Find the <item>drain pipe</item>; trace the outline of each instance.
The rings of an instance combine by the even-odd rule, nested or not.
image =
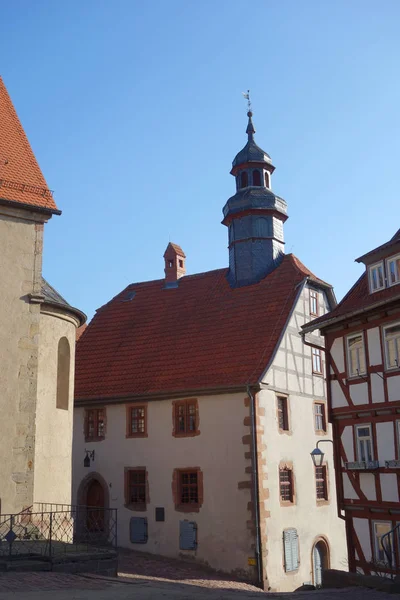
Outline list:
[[[257,463],[257,449],[256,426],[256,416],[255,397],[251,392],[249,384],[247,387],[247,393],[250,400],[250,414],[251,428],[252,450],[252,469],[253,496],[255,517],[256,537],[256,551],[257,573],[258,587],[263,588],[262,563],[262,547],[261,540],[260,517],[259,494],[258,466]]]

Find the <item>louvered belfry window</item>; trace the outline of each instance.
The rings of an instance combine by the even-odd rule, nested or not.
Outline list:
[[[289,572],[297,570],[299,566],[299,559],[298,540],[297,529],[288,529],[283,532],[284,559],[285,569],[286,572]]]

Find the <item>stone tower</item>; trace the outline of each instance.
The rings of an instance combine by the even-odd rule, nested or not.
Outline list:
[[[71,483],[72,409],[76,328],[84,322],[85,315],[71,306],[42,278],[42,259],[44,224],[54,215],[60,214],[30,146],[3,82],[0,77],[0,354],[1,416],[0,423],[0,513],[14,513],[31,506],[35,501],[70,503]]]
[[[247,130],[248,141],[242,150],[238,153],[233,161],[231,173],[235,178],[236,184],[236,194],[229,199],[222,210],[224,218],[222,223],[228,227],[229,235],[229,271],[228,278],[231,286],[235,287],[252,284],[258,282],[276,267],[280,262],[284,253],[284,242],[283,225],[287,218],[287,206],[285,201],[273,193],[271,189],[271,176],[275,168],[272,163],[270,156],[255,143],[254,138],[255,130],[252,120],[252,113],[249,109]]]

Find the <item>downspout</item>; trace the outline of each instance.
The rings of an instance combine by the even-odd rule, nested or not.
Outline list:
[[[252,450],[252,473],[253,493],[255,518],[256,538],[256,551],[257,573],[257,579],[258,587],[263,588],[262,561],[262,547],[261,540],[260,517],[259,488],[257,454],[256,420],[255,396],[251,392],[249,384],[247,387],[247,393],[250,400],[250,414],[251,428]]]

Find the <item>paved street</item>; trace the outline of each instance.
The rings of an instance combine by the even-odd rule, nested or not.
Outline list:
[[[92,575],[83,576],[52,573],[19,573],[0,575],[0,600],[85,600],[171,600],[175,599],[182,600],[190,599],[199,600],[259,600],[265,594],[253,586],[230,579],[198,565],[136,552],[121,552],[120,563],[120,573],[118,578],[103,578]],[[379,592],[358,588],[336,590],[322,590],[292,594],[268,594],[268,599],[303,600],[379,600],[393,600],[394,596]]]

